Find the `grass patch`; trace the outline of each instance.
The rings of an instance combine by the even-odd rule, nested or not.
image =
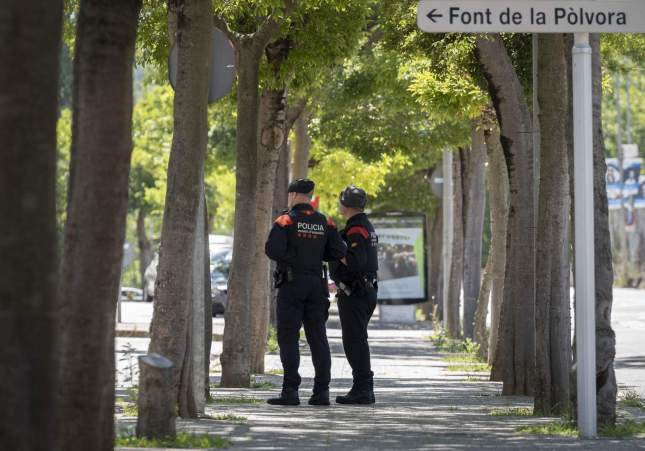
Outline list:
[[[640,409],[645,410],[645,403],[638,393],[634,391],[628,391],[624,393],[622,400],[618,401],[618,405],[623,408],[627,407],[636,408]]]
[[[249,397],[243,396],[238,397],[216,397],[211,400],[215,404],[257,404],[261,402],[261,400],[256,398]]]
[[[474,363],[472,364],[486,363],[481,361],[478,356],[471,354],[450,354],[442,357],[442,361],[450,363]]]
[[[258,389],[272,389],[277,387],[277,385],[269,381],[259,381],[253,380],[251,383],[251,387],[249,388]]]
[[[540,425],[530,426],[524,426],[517,429],[520,434],[560,436],[571,437],[578,437],[578,431],[576,425],[571,421],[561,419],[556,421]],[[645,437],[645,422],[638,422],[630,419],[613,426],[601,426],[599,429],[599,435],[603,437],[612,438],[620,438]]]
[[[120,407],[123,415],[131,417],[135,417],[138,416],[138,405],[135,403],[127,402],[118,397],[116,402],[116,406]]]
[[[465,379],[466,382],[487,382],[489,381],[488,378],[483,378],[479,376],[476,376],[468,375]]]
[[[490,415],[498,417],[507,416],[533,416],[533,408],[529,407],[521,407],[517,408],[505,408],[495,409],[491,410]]]
[[[278,352],[279,348],[277,340],[277,332],[274,326],[269,326],[268,336],[267,341],[267,351],[270,353],[274,353]]]
[[[463,340],[459,339],[448,338],[443,331],[441,331],[425,338],[431,341],[438,351],[453,354],[461,354],[471,356],[479,361],[482,361],[476,358],[481,346],[470,339]]]
[[[598,430],[601,436],[613,438],[624,438],[645,436],[645,422],[638,422],[631,419],[613,426],[603,426]]]
[[[215,415],[204,416],[204,418],[219,421],[224,421],[233,422],[239,424],[246,424],[249,418],[232,414],[219,414]]]
[[[519,427],[517,430],[518,433],[528,435],[546,435],[553,436],[574,437],[578,437],[578,431],[576,427],[571,421],[559,420],[538,425],[526,426]]]
[[[284,374],[284,370],[282,369],[270,369],[265,371],[265,374],[276,375],[282,375]]]
[[[451,364],[447,366],[447,371],[452,372],[490,372],[491,368],[487,363],[454,363],[456,364]]]
[[[230,446],[230,442],[220,436],[207,434],[190,434],[182,432],[173,437],[156,439],[139,438],[133,435],[124,435],[118,436],[115,440],[115,446],[125,447],[152,448],[194,448],[199,449],[214,448],[226,448]]]

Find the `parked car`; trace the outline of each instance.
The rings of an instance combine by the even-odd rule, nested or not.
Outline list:
[[[144,282],[143,297],[146,302],[152,302],[154,297],[155,289],[155,285],[157,274],[157,268],[159,260],[159,256],[156,252],[151,262],[146,269],[144,273]]]
[[[129,287],[121,287],[120,296],[120,301],[143,301],[144,297],[143,294],[143,290],[139,288]]]
[[[211,297],[213,304],[213,316],[224,313],[227,302],[227,286],[230,264],[232,259],[233,239],[231,236],[223,235],[209,235],[210,270],[211,276]],[[157,274],[157,268],[159,261],[159,256],[156,252],[153,259],[146,269],[144,276],[144,283],[143,298],[150,303],[153,299],[155,294],[155,285]]]
[[[211,296],[213,305],[213,316],[224,313],[227,305],[227,291],[228,279],[232,257],[232,247],[227,247],[223,246],[210,251]]]

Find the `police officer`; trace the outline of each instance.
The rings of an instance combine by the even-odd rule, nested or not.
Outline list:
[[[348,361],[353,371],[353,386],[347,395],[337,397],[335,402],[343,404],[373,404],[375,400],[373,389],[373,373],[371,369],[367,327],[377,303],[377,272],[378,268],[377,253],[378,238],[373,227],[364,211],[367,201],[367,196],[365,191],[355,186],[348,186],[340,195],[340,212],[347,221],[345,229],[340,232],[348,247],[347,254],[342,262],[330,264],[332,279],[336,282],[338,289],[338,306],[341,325],[343,346]]]
[[[315,371],[313,394],[309,400],[310,405],[329,405],[329,391],[331,360],[325,325],[328,318],[329,302],[326,274],[323,274],[323,261],[337,260],[345,256],[347,248],[332,221],[314,210],[311,204],[315,184],[311,180],[299,179],[289,185],[289,210],[276,219],[268,238],[265,248],[266,255],[277,263],[277,269],[274,275],[274,285],[278,288],[277,305],[277,336],[280,349],[280,356],[284,371],[283,385],[280,397],[269,399],[268,404],[287,405],[299,405],[298,390],[301,380],[298,370],[300,361],[299,348],[299,331],[303,324]]]

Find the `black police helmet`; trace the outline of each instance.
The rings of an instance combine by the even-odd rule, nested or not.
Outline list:
[[[340,203],[344,206],[350,208],[364,209],[367,203],[367,195],[365,191],[353,185],[346,187],[346,189],[340,193]]]
[[[288,193],[295,193],[308,194],[313,192],[315,187],[315,183],[311,180],[307,179],[299,179],[290,183],[288,189]]]

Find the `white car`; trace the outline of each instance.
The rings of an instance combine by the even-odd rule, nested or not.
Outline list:
[[[146,269],[144,273],[144,292],[143,297],[146,302],[152,302],[154,297],[155,289],[155,285],[157,274],[157,268],[159,261],[159,254],[155,252],[153,259]]]

